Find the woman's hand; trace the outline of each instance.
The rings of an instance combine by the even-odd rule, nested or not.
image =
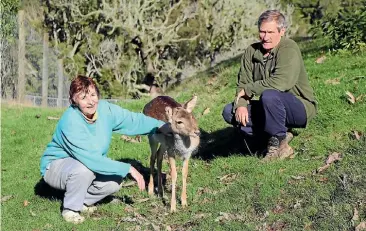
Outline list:
[[[135,168],[131,166],[129,172],[133,178],[137,181],[138,186],[141,192],[142,191],[145,189],[145,181],[143,177]]]

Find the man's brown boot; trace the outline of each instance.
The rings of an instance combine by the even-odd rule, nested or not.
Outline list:
[[[293,134],[289,132],[287,132],[285,138],[281,141],[275,136],[273,136],[269,139],[268,143],[266,156],[262,159],[263,162],[267,162],[276,159],[284,159],[290,156],[294,153],[292,148],[288,144],[293,138]]]

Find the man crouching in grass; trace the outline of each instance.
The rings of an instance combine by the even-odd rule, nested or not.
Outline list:
[[[245,50],[241,60],[241,65],[238,77],[236,92],[236,98],[234,102],[226,105],[223,111],[223,116],[226,122],[240,128],[246,139],[251,138],[258,140],[268,139],[265,154],[264,161],[276,159],[283,159],[292,155],[294,151],[289,145],[294,135],[288,131],[291,128],[305,128],[311,119],[315,117],[317,109],[312,87],[310,85],[300,50],[297,44],[292,40],[284,37],[286,29],[286,23],[284,15],[276,10],[268,10],[261,14],[258,20],[259,37],[260,41],[251,45]]]

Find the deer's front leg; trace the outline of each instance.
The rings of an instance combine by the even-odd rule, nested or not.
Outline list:
[[[151,151],[150,162],[150,176],[148,188],[148,193],[149,195],[153,195],[154,193],[154,168],[157,155],[157,152],[158,144],[150,135],[149,138],[149,142]]]
[[[187,184],[188,170],[189,158],[185,158],[183,162],[182,175],[182,185],[183,183],[182,190],[181,199],[182,207],[186,207],[188,205],[187,202],[187,191],[186,193]]]
[[[171,190],[172,188],[171,203],[171,212],[175,212],[176,210],[176,188],[177,174],[175,161],[175,157],[173,156],[169,156],[170,173],[171,175],[172,183]]]

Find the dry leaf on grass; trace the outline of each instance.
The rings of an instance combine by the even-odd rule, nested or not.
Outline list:
[[[334,152],[330,155],[329,155],[326,161],[326,164],[332,164],[333,162],[338,161],[342,159],[341,154],[337,152]]]
[[[355,231],[362,231],[366,230],[366,222],[361,222],[355,229]]]
[[[321,55],[323,56],[318,57],[315,62],[319,64],[323,63],[326,59],[326,56],[325,55]]]
[[[23,206],[25,207],[29,205],[29,202],[26,200],[23,201]]]
[[[217,81],[217,77],[215,76],[212,77],[212,78],[208,80],[207,84],[212,85]]]
[[[355,130],[351,132],[351,136],[353,139],[360,140],[362,135],[362,133],[358,131]]]
[[[331,154],[330,154],[325,162],[325,165],[317,169],[317,173],[321,173],[322,172],[328,168],[329,168],[331,164],[337,161],[340,161],[342,158],[340,153],[335,152]]]
[[[356,98],[355,97],[351,92],[347,91],[346,92],[347,97],[348,95],[348,99],[347,100],[352,104],[354,104],[356,102]]]
[[[329,79],[325,81],[325,84],[337,85],[340,84],[340,79],[338,78],[334,78],[336,79]]]
[[[121,135],[120,139],[125,141],[127,142],[136,143],[140,143],[141,141],[141,137],[139,136],[137,136],[134,138],[129,137],[125,135]]]
[[[142,203],[147,201],[151,199],[149,198],[143,198],[135,201],[138,203]]]
[[[1,202],[4,202],[9,200],[13,198],[13,195],[9,195],[1,197]]]
[[[210,113],[210,108],[206,108],[203,112],[202,115],[206,115],[206,114]]]
[[[239,214],[232,214],[224,212],[220,212],[218,217],[214,220],[217,222],[234,221],[243,221],[245,220],[243,216]]]
[[[238,176],[238,174],[231,173],[226,175],[225,175],[221,177],[218,177],[219,181],[224,184],[229,184],[233,182],[231,181],[234,181]]]
[[[59,120],[59,118],[57,117],[48,116],[47,119],[50,120]]]
[[[356,207],[354,209],[354,213],[352,219],[353,222],[356,221],[360,220],[359,219],[359,213]]]
[[[292,179],[299,180],[305,179],[305,177],[303,176],[291,176]]]
[[[131,181],[127,182],[123,182],[121,183],[121,187],[128,187],[133,186],[137,183],[134,181]]]

